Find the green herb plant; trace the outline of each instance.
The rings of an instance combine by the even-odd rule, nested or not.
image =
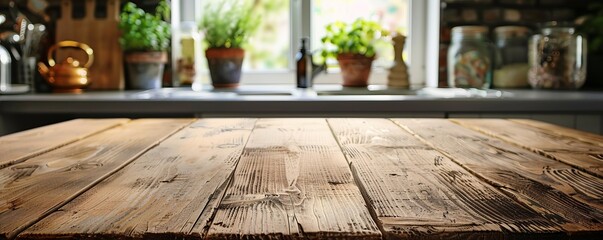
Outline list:
[[[259,18],[253,14],[253,8],[249,1],[238,1],[231,0],[227,1],[222,1],[218,4],[210,5],[206,6],[204,14],[200,22],[199,27],[204,32],[204,40],[207,44],[209,48],[240,48],[247,43],[251,34],[256,30],[259,25]]]
[[[121,31],[121,35],[119,39],[119,43],[124,51],[164,51],[170,48],[171,32],[171,28],[169,23],[164,19],[169,19],[170,13],[170,7],[165,0],[159,2],[156,8],[155,14],[146,13],[144,10],[138,7],[134,3],[130,2],[125,4],[120,15],[118,26]]]
[[[324,59],[335,58],[340,54],[353,54],[362,55],[368,57],[374,57],[376,53],[375,48],[375,43],[383,36],[388,35],[388,32],[381,27],[377,22],[362,19],[358,19],[349,24],[339,21],[326,25],[326,35],[321,40],[324,46],[321,54]]]

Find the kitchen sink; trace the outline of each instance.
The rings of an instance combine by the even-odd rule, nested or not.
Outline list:
[[[199,99],[208,98],[206,99],[221,97],[234,97],[238,95],[234,93],[215,93],[200,91],[194,91],[190,89],[180,88],[163,88],[161,89],[147,90],[133,94],[132,97],[139,99]]]
[[[313,89],[302,89],[280,88],[281,87],[273,88],[272,87],[266,88],[267,87],[258,88],[255,86],[246,86],[235,89],[215,89],[208,91],[215,93],[233,93],[240,96],[285,96],[307,94],[321,96],[337,96],[360,95],[415,95],[418,93],[413,90],[389,88],[378,86],[370,86],[366,88],[349,88],[337,86],[336,87],[322,86],[318,86]]]
[[[241,88],[239,89],[225,89],[227,90],[218,89],[210,90],[209,92],[213,93],[222,94],[234,94],[240,96],[288,96],[293,95],[293,92],[290,88],[289,90],[285,89],[249,89]]]
[[[373,90],[365,88],[344,88],[340,90],[330,90],[316,91],[316,94],[320,96],[327,96],[331,95],[335,96],[340,95],[417,95],[417,90],[397,89],[373,89]]]
[[[254,87],[250,88],[247,87],[235,89],[212,89],[200,91],[193,91],[192,89],[184,88],[167,88],[152,90],[148,90],[134,94],[134,98],[148,99],[181,98],[201,98],[222,97],[220,98],[255,96],[311,96],[354,96],[389,95],[417,95],[417,92],[413,90],[389,89],[382,89],[352,88],[317,90],[313,89],[309,90],[275,88],[259,89]]]
[[[242,86],[235,89],[205,89],[201,91],[195,91],[189,88],[167,88],[143,91],[134,94],[134,98],[145,99],[195,99],[226,98],[249,97],[259,96],[270,97],[288,96],[297,97],[325,97],[348,96],[410,96],[436,98],[495,98],[509,96],[511,94],[497,90],[465,89],[457,88],[425,88],[416,90],[389,88],[385,86],[370,86],[366,88],[347,88],[339,86],[321,86],[308,90],[296,89],[291,87],[281,86]]]

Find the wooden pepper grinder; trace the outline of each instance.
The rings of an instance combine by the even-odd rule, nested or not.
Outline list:
[[[403,88],[409,88],[409,79],[408,68],[403,59],[402,54],[404,47],[406,37],[400,34],[396,34],[392,39],[394,46],[394,65],[390,69],[388,76],[388,86],[392,87]]]

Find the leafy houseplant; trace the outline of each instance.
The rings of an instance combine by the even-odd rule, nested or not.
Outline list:
[[[244,55],[243,45],[247,43],[250,36],[256,29],[259,24],[259,18],[253,15],[252,8],[248,1],[242,3],[235,1],[224,1],[216,5],[208,5],[199,26],[204,33],[204,40],[208,46],[206,52],[212,83],[215,88],[228,88],[237,87],[240,81],[241,71]]]
[[[147,13],[131,2],[126,3],[121,12],[118,26],[121,31],[119,42],[125,54],[125,62],[127,63],[128,79],[127,85],[129,89],[153,89],[161,87],[161,80],[163,73],[164,66],[167,61],[167,50],[169,49],[171,37],[171,31],[170,24],[164,20],[168,19],[170,14],[170,8],[166,1],[162,0],[157,6],[154,14]]]
[[[322,52],[322,56],[326,59],[335,58],[338,60],[341,70],[343,78],[343,86],[352,87],[363,87],[367,86],[372,64],[376,54],[374,44],[382,35],[388,35],[377,22],[359,19],[350,24],[340,22],[335,22],[326,26],[326,35],[321,40],[325,47]]]

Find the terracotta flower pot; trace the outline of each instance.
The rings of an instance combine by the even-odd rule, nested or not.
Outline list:
[[[243,49],[239,48],[208,48],[205,53],[208,61],[208,65],[212,82],[213,88],[234,88],[239,85],[242,65],[245,53]]]
[[[125,59],[128,76],[126,84],[126,89],[157,89],[162,87],[162,82],[164,67],[167,62],[167,52],[156,52],[129,52],[125,53]]]
[[[340,66],[343,79],[343,87],[366,87],[368,84],[368,80],[371,70],[372,63],[375,57],[367,57],[363,55],[353,54],[339,54],[337,57]]]

